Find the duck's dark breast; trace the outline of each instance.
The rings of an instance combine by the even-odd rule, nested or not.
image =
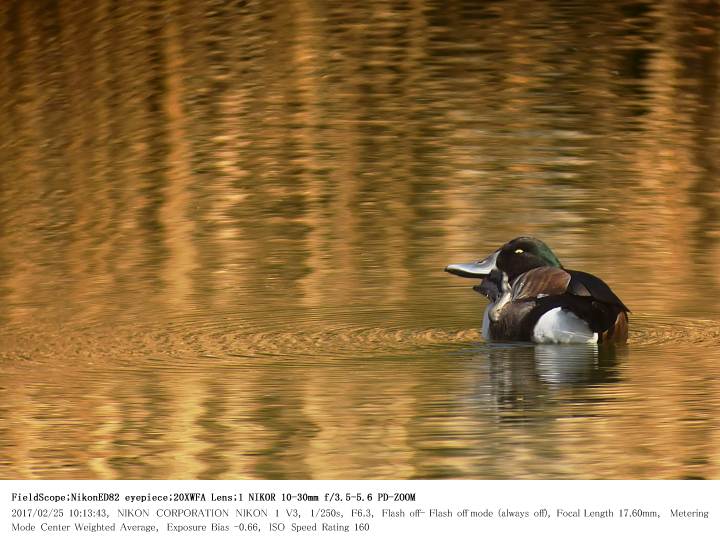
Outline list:
[[[529,324],[533,319],[531,316],[537,304],[535,300],[525,300],[521,301],[513,301],[507,304],[501,313],[498,320],[490,322],[490,334],[493,340],[506,341],[531,341],[534,324]]]

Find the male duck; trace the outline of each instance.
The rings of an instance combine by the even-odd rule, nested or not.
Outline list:
[[[529,341],[540,343],[625,343],[628,335],[628,309],[602,280],[588,273],[564,269],[558,259],[546,244],[532,237],[520,237],[512,240],[481,261],[448,265],[445,270],[458,276],[484,279],[474,289],[491,300],[484,312],[482,331],[486,340]]]

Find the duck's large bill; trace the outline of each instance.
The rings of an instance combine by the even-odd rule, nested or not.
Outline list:
[[[446,267],[445,271],[462,277],[473,278],[483,278],[488,275],[495,267],[499,250],[481,261],[478,261],[469,263],[451,264]]]

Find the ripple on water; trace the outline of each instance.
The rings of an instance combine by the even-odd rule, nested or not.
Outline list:
[[[679,318],[666,316],[662,317],[646,315],[637,315],[631,322],[629,345],[638,347],[647,346],[665,346],[681,348],[687,346],[702,346],[713,347],[720,346],[720,323],[716,320]]]
[[[46,327],[42,334],[29,330],[5,331],[0,340],[0,357],[7,361],[118,361],[171,366],[211,358],[228,360],[267,359],[278,361],[288,361],[300,357],[313,356],[329,360],[366,357],[408,355],[427,350],[480,341],[482,337],[477,329],[451,330],[439,328],[417,329],[399,327],[361,326],[354,324],[336,324],[328,327],[327,322],[255,323],[239,315],[220,319],[191,316],[160,323],[142,324],[122,324],[111,327],[97,324],[89,325],[71,331],[49,332]]]

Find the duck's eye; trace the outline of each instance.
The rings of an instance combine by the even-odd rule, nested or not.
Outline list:
[[[515,250],[515,253],[518,254],[524,253],[524,250],[519,248]]]

